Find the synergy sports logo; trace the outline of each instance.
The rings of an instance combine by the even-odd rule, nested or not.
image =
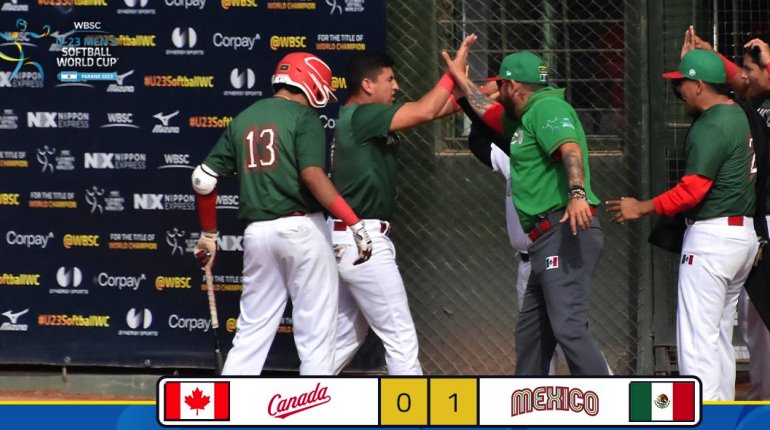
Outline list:
[[[128,8],[121,8],[116,10],[117,14],[121,15],[152,15],[156,14],[156,10],[151,8],[146,8],[150,0],[122,0],[127,7]]]
[[[0,331],[28,331],[28,324],[20,324],[18,321],[20,317],[28,313],[29,309],[28,308],[21,311],[15,312],[12,310],[8,310],[0,314],[8,319],[10,321],[4,321],[0,327]]]
[[[204,55],[204,51],[199,49],[193,49],[197,43],[197,34],[194,28],[190,27],[185,28],[177,27],[172,31],[171,38],[173,45],[178,49],[168,49],[165,51],[166,55]]]
[[[152,116],[156,119],[161,123],[155,125],[152,130],[152,134],[179,134],[181,128],[177,126],[170,126],[170,122],[172,118],[176,117],[181,111],[177,110],[169,114],[164,114],[163,112],[159,112]]]
[[[53,288],[49,289],[49,294],[89,295],[89,291],[86,289],[78,289],[82,282],[82,273],[80,269],[76,267],[69,269],[63,266],[57,270],[56,277],[57,283],[60,288]]]
[[[290,416],[325,404],[331,402],[331,397],[327,392],[329,387],[322,387],[318,382],[316,387],[308,392],[284,398],[279,394],[275,394],[271,399],[268,405],[268,414],[276,418],[284,419]]]
[[[239,69],[238,67],[231,70],[229,77],[230,83],[234,90],[225,90],[223,94],[226,96],[240,96],[261,97],[263,93],[258,90],[252,90],[256,83],[255,72],[250,68]]]
[[[82,279],[82,274],[81,270],[77,267],[73,267],[72,269],[68,269],[63,266],[57,270],[56,277],[57,282],[59,286],[64,288],[69,287],[77,287],[81,285]]]
[[[128,310],[126,317],[126,324],[129,328],[129,330],[118,330],[118,336],[158,336],[158,330],[148,330],[152,324],[153,320],[152,312],[146,308],[142,309],[132,308]]]

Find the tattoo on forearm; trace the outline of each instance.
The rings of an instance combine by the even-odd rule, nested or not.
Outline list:
[[[478,112],[482,114],[490,107],[496,102],[479,91],[479,89],[472,84],[468,83],[465,88],[466,96],[471,106]]]
[[[567,175],[570,186],[575,185],[584,185],[584,178],[585,178],[582,159],[580,151],[572,149],[568,150],[562,151],[562,159]]]

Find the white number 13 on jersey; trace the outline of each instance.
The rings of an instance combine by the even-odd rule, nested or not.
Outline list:
[[[277,130],[272,127],[267,127],[259,128],[251,127],[246,133],[244,137],[244,143],[247,148],[246,161],[246,167],[250,170],[260,171],[273,169],[277,163],[277,154],[275,145],[277,137]]]

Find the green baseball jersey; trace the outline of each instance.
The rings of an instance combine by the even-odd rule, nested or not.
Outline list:
[[[332,179],[336,188],[360,218],[390,220],[393,214],[397,190],[397,168],[398,136],[388,131],[393,117],[403,103],[389,105],[377,103],[369,104],[349,104],[341,107],[336,125],[332,155]]]
[[[710,190],[698,205],[684,213],[686,217],[698,220],[725,216],[742,215],[753,216],[755,199],[754,186],[755,174],[752,170],[753,151],[750,145],[750,128],[744,111],[736,104],[718,104],[703,112],[690,128],[685,145],[686,162],[685,175],[695,174],[714,180]]]
[[[600,202],[591,189],[587,142],[582,126],[575,111],[564,99],[564,90],[547,87],[533,93],[522,108],[521,123],[511,138],[510,151],[512,196],[523,230],[528,233],[540,219],[538,215],[565,208],[568,202],[569,184],[566,171],[561,160],[554,159],[553,154],[563,143],[574,142],[580,146],[585,176],[584,185],[589,204],[597,206]]]
[[[299,103],[276,97],[271,97],[257,101],[235,117],[204,161],[205,164],[221,176],[237,175],[240,185],[240,199],[239,218],[248,222],[272,220],[296,211],[310,213],[322,210],[321,206],[300,178],[300,173],[305,167],[315,166],[324,168],[326,154],[325,133],[315,110]]]

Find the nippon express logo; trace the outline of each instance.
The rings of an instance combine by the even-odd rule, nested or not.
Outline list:
[[[204,51],[199,49],[193,49],[197,44],[198,36],[197,38],[197,33],[193,27],[177,27],[172,31],[171,40],[176,49],[167,49],[165,52],[166,55],[193,55],[197,56],[204,55]]]
[[[133,209],[138,210],[181,210],[192,211],[196,210],[195,201],[195,196],[192,194],[135,194],[133,196]]]
[[[1,7],[0,6],[0,11],[7,12],[29,12],[29,6],[23,2],[26,0],[11,0],[9,1],[5,1]]]
[[[0,71],[0,88],[43,88],[44,81],[44,77],[41,72],[21,71],[15,74],[11,72]]]
[[[123,0],[124,5],[125,4],[126,8],[120,8],[116,10],[117,14],[122,15],[152,15],[156,14],[156,10],[151,8],[147,8],[150,0]]]
[[[325,404],[331,402],[331,396],[327,393],[328,388],[317,383],[314,389],[308,391],[303,393],[290,395],[285,397],[279,393],[272,396],[268,404],[268,411],[269,415],[279,419],[284,419],[290,416]]]
[[[28,325],[19,322],[20,317],[21,317],[29,312],[29,308],[20,311],[8,310],[0,314],[8,320],[4,321],[0,327],[0,331],[28,331]]]
[[[84,153],[84,168],[89,169],[124,170],[145,170],[147,167],[147,154],[143,153],[109,153],[96,152],[92,153]]]
[[[172,119],[178,115],[180,111],[178,110],[168,114],[164,114],[163,112],[159,112],[152,116],[161,124],[157,124],[153,127],[152,132],[154,134],[180,134],[180,127],[170,125]]]
[[[134,128],[139,129],[140,127],[134,124],[133,113],[124,113],[113,112],[106,114],[107,118],[107,123],[100,126],[100,128],[110,128],[117,127],[130,128]]]
[[[90,114],[87,112],[27,112],[27,124],[28,128],[73,128],[84,129],[89,128]]]
[[[120,192],[115,190],[106,192],[104,188],[100,188],[96,186],[93,186],[85,190],[84,197],[86,203],[90,209],[90,214],[102,214],[105,212],[122,212],[125,208],[125,198],[121,196]]]

